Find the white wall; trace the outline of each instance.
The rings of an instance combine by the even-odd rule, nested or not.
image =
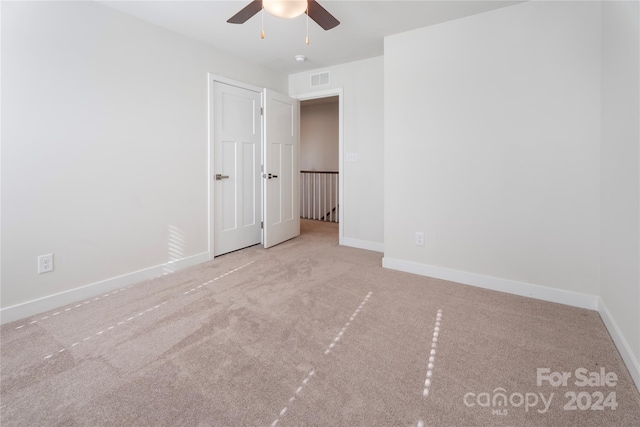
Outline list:
[[[602,131],[601,164],[601,297],[608,315],[628,344],[630,354],[625,359],[628,365],[635,362],[636,368],[636,384],[640,387],[640,337],[640,162],[640,40],[640,8],[638,2],[604,2],[602,12]],[[626,351],[620,351],[624,358]]]
[[[358,161],[354,163],[344,162],[344,191],[343,220],[344,244],[379,250],[383,248],[384,207],[383,182],[383,105],[384,65],[383,56],[317,70],[289,75],[289,95],[294,96],[328,89],[343,88],[344,98],[344,130],[343,153],[357,153]],[[317,88],[310,88],[310,74],[330,70],[330,85]]]
[[[339,140],[338,136],[339,128],[338,114],[339,110],[338,100],[334,102],[306,105],[302,104],[300,111],[300,170],[315,171],[339,171]]]
[[[597,308],[640,389],[640,7],[638,2],[530,2],[386,38],[385,51],[385,266],[588,308]],[[418,248],[413,242],[415,231],[425,231],[426,245]]]
[[[180,259],[201,260],[207,249],[207,72],[211,72],[262,87],[286,92],[286,77],[272,74],[252,64],[96,3],[92,2],[2,2],[2,308],[124,275]],[[36,275],[37,255],[54,252],[55,272]],[[178,243],[178,249],[170,256],[168,243]]]
[[[436,275],[485,286],[594,308],[599,293],[600,163],[600,4],[588,2],[529,2],[385,38],[385,266]],[[424,231],[426,243],[422,248],[414,244],[414,232]]]

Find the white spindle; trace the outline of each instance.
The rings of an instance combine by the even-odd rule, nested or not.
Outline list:
[[[300,173],[300,214],[301,218],[313,219],[332,222],[338,222],[339,217],[338,212],[339,208],[338,203],[339,197],[338,193],[339,177],[337,173],[327,172],[303,172]]]

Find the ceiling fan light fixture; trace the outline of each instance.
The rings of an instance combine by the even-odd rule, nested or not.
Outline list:
[[[262,5],[266,11],[275,16],[282,18],[292,18],[302,15],[307,9],[307,0],[262,0]]]

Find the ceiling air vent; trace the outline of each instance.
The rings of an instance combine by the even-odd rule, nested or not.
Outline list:
[[[311,73],[310,79],[311,83],[311,87],[313,87],[329,85],[329,80],[330,82],[329,75],[329,71],[328,71],[320,73],[312,74]]]

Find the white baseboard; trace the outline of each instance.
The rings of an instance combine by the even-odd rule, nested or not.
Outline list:
[[[603,322],[616,346],[632,377],[639,392],[640,392],[640,363],[634,354],[625,338],[607,307],[602,299],[598,297],[598,307],[597,309]]]
[[[133,284],[145,280],[150,279],[197,264],[209,261],[209,251],[178,260],[169,262],[90,284],[30,301],[0,309],[0,324],[4,324],[73,303]]]
[[[378,252],[384,253],[384,244],[375,242],[356,239],[344,237],[340,238],[340,245],[346,246]]]
[[[478,287],[542,300],[557,303],[594,310],[598,308],[598,296],[568,291],[507,279],[483,275],[402,260],[384,257],[382,263],[385,268],[441,279]]]

